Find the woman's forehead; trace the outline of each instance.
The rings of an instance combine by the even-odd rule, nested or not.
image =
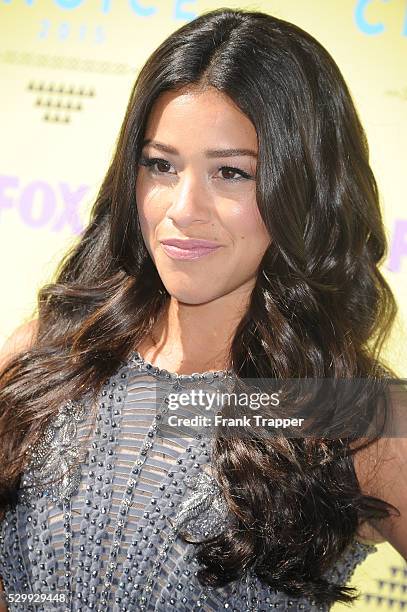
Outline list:
[[[244,146],[257,149],[257,136],[255,128],[251,121],[236,105],[231,98],[214,88],[203,89],[190,89],[182,91],[170,91],[162,93],[155,102],[148,118],[146,129],[145,138],[149,140],[170,138],[174,147],[182,143],[182,137],[203,142],[210,141],[222,148],[222,141],[214,143],[212,139],[239,140],[233,146]],[[230,146],[230,142],[224,142],[224,146]]]

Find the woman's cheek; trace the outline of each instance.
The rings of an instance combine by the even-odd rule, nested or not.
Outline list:
[[[230,227],[242,237],[246,236],[258,231],[262,224],[262,220],[255,204],[249,206],[247,202],[241,203],[232,205],[229,209],[229,219],[228,223]]]
[[[138,200],[138,213],[144,237],[151,236],[154,232],[154,230],[162,218],[162,202],[160,206],[160,199],[155,198],[150,194],[146,194],[143,198]]]

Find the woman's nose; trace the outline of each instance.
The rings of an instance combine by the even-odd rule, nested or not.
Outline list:
[[[172,220],[177,226],[187,226],[196,222],[203,223],[208,222],[208,218],[210,213],[209,202],[209,194],[205,188],[203,181],[191,175],[188,175],[181,178],[173,189],[169,208],[167,209],[166,216]]]

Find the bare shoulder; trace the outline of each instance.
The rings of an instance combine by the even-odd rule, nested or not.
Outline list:
[[[20,352],[21,352],[30,348],[35,340],[38,329],[38,319],[34,319],[21,325],[15,329],[13,333],[9,336],[3,345],[0,349],[0,370],[5,366],[10,359]]]
[[[391,403],[390,408],[388,434],[380,438],[366,448],[357,452],[354,457],[354,466],[361,490],[366,495],[377,497],[393,505],[398,511],[393,511],[390,517],[364,526],[359,534],[370,539],[369,535],[378,537],[378,541],[387,540],[407,560],[407,385],[393,385],[390,390]]]

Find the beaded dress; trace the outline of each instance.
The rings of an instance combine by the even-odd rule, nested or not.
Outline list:
[[[210,471],[210,439],[201,434],[194,436],[175,436],[169,427],[164,425],[171,393],[202,386],[213,390],[226,389],[232,375],[228,371],[186,375],[172,374],[145,361],[137,352],[104,384],[97,401],[96,418],[89,419],[90,409],[85,400],[79,403],[68,402],[45,433],[23,478],[29,492],[21,495],[18,504],[7,513],[0,527],[0,570],[11,611],[41,612],[45,610],[115,612],[138,611],[260,611],[273,609],[297,611],[326,611],[330,607],[302,599],[294,599],[265,585],[250,571],[239,580],[221,588],[203,588],[197,577],[196,542],[218,535],[231,519],[221,492]],[[326,576],[337,583],[346,584],[355,567],[376,547],[355,542]],[[25,601],[15,599],[14,594],[26,594]],[[50,484],[53,476],[61,474],[66,476]],[[192,416],[191,407],[185,407],[185,414]],[[180,534],[187,535],[187,543]]]

